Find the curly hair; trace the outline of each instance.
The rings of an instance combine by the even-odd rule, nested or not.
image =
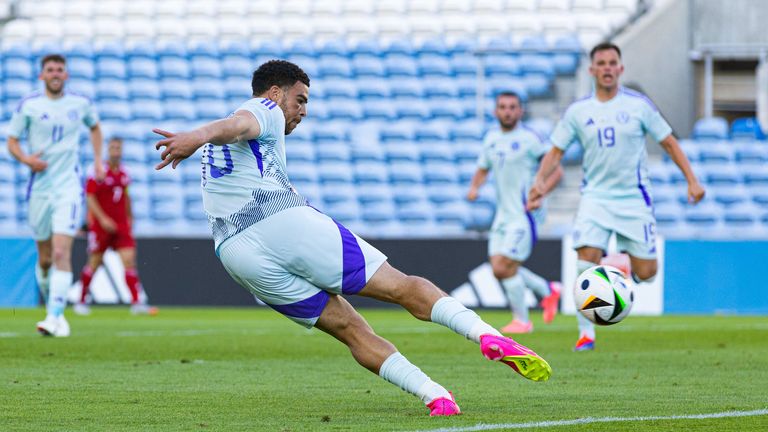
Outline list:
[[[282,88],[292,86],[297,82],[301,82],[308,86],[310,85],[310,80],[307,74],[298,66],[290,62],[283,60],[271,60],[262,64],[259,68],[254,71],[252,79],[252,90],[254,96],[262,94],[274,85]]]

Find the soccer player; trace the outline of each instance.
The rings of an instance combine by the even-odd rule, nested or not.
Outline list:
[[[33,230],[38,250],[38,262],[36,268],[37,282],[47,303],[47,317],[36,325],[40,334],[61,337],[70,336],[70,327],[64,316],[67,290],[72,283],[71,251],[74,235],[81,224],[83,191],[79,172],[78,147],[81,125],[85,124],[90,130],[90,140],[93,148],[95,177],[99,179],[103,178],[104,172],[101,162],[102,136],[98,121],[98,116],[93,104],[88,98],[63,90],[68,77],[65,58],[57,54],[49,54],[42,59],[39,79],[45,82],[45,91],[32,93],[21,100],[11,119],[8,134],[8,147],[11,154],[22,163],[30,167],[32,172],[28,191],[29,207],[29,222]],[[20,138],[26,132],[29,145],[28,155],[21,149]]]
[[[536,209],[547,191],[545,179],[559,164],[565,150],[575,140],[579,140],[584,149],[582,197],[574,225],[573,242],[578,255],[577,274],[599,263],[607,248],[610,235],[615,232],[619,250],[629,254],[633,278],[636,283],[652,281],[657,271],[656,248],[656,230],[651,191],[646,169],[645,135],[648,134],[661,145],[684,174],[688,184],[687,194],[690,203],[698,203],[706,193],[695,176],[670,127],[654,104],[644,94],[619,86],[619,79],[624,69],[621,60],[621,51],[616,45],[607,42],[596,45],[590,52],[591,63],[589,70],[594,79],[594,93],[574,102],[566,111],[550,137],[553,147],[544,158],[529,194],[528,209]],[[593,350],[595,338],[594,324],[577,312],[580,334],[574,349],[578,351]]]
[[[501,127],[490,131],[484,136],[483,147],[478,159],[478,167],[472,179],[467,197],[470,202],[476,200],[480,188],[487,179],[489,172],[493,170],[497,200],[497,210],[489,235],[488,252],[494,275],[501,283],[509,300],[514,319],[501,329],[501,333],[528,333],[533,331],[533,325],[529,318],[529,311],[524,296],[526,286],[541,298],[544,322],[549,324],[556,314],[560,295],[559,283],[551,283],[521,265],[529,256],[537,238],[535,217],[526,209],[526,195],[539,162],[547,150],[547,145],[536,132],[521,123],[524,112],[519,96],[513,92],[502,92],[496,98],[495,115]],[[562,176],[562,168],[558,167],[547,180],[547,190],[553,188]]]
[[[153,129],[164,138],[155,145],[158,150],[164,147],[157,169],[177,165],[203,145],[202,170],[203,203],[212,228],[216,253],[231,277],[276,311],[306,327],[316,327],[344,343],[359,364],[422,400],[434,417],[461,413],[452,395],[411,363],[388,341],[375,334],[366,321],[340,294],[360,295],[400,304],[417,318],[441,324],[479,344],[483,355],[492,360],[504,362],[529,380],[547,380],[551,373],[550,365],[532,351],[503,336],[475,313],[425,279],[405,275],[388,264],[384,255],[340,224],[307,204],[307,200],[294,190],[286,173],[285,138],[306,117],[310,79],[297,65],[286,61],[274,60],[261,65],[252,76],[252,97],[227,118],[209,123],[192,131],[175,133]]]
[[[89,176],[86,185],[86,201],[88,209],[88,260],[81,272],[82,292],[80,302],[75,304],[73,308],[76,314],[89,315],[91,310],[87,304],[89,288],[93,275],[102,263],[104,252],[110,247],[119,254],[125,270],[125,280],[131,294],[131,314],[155,314],[158,310],[139,301],[139,295],[141,286],[136,269],[136,253],[135,242],[131,232],[132,220],[131,204],[128,188],[131,179],[121,166],[123,140],[113,136],[108,143],[108,167],[103,181]]]

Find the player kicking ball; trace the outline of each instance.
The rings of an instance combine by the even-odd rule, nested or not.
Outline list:
[[[136,244],[131,232],[132,218],[131,204],[128,188],[131,179],[121,166],[123,140],[114,136],[108,143],[108,167],[103,181],[89,176],[86,185],[86,201],[88,209],[88,232],[87,236],[88,248],[88,260],[81,272],[80,278],[82,286],[81,300],[72,307],[75,313],[81,315],[89,315],[91,311],[87,303],[90,284],[93,276],[103,262],[103,254],[109,248],[115,250],[119,255],[125,270],[124,278],[131,295],[131,313],[135,315],[142,314],[156,315],[158,310],[141,302],[139,295],[141,287],[136,268]]]
[[[619,251],[629,254],[634,282],[651,282],[657,273],[656,246],[656,227],[653,209],[651,187],[646,168],[647,153],[645,135],[649,135],[660,144],[683,173],[688,183],[687,197],[692,204],[698,202],[706,195],[670,127],[654,104],[644,94],[619,86],[619,79],[624,70],[619,47],[607,42],[596,45],[590,52],[590,72],[594,79],[594,93],[569,105],[550,137],[553,147],[543,159],[534,184],[529,193],[528,210],[537,208],[547,192],[546,178],[558,167],[566,148],[577,139],[584,148],[582,195],[573,229],[573,243],[578,255],[577,275],[600,262],[606,251],[611,234],[615,232]],[[579,334],[574,351],[589,351],[594,349],[595,339],[594,324],[581,314],[577,313]]]
[[[488,253],[494,275],[500,282],[509,300],[514,319],[499,330],[503,333],[529,333],[533,331],[533,324],[529,317],[529,310],[524,296],[526,287],[541,298],[544,323],[551,323],[558,309],[561,283],[548,281],[523,266],[537,240],[535,216],[526,209],[526,195],[539,161],[547,151],[547,145],[534,131],[522,124],[523,110],[519,95],[513,92],[502,92],[496,98],[495,116],[499,123],[499,128],[491,130],[484,137],[482,150],[478,158],[478,167],[472,179],[467,198],[471,202],[477,199],[480,187],[486,182],[489,172],[493,170],[497,202],[497,209],[489,235]],[[558,169],[547,180],[546,188],[554,188],[562,176],[562,169]]]
[[[297,65],[286,61],[274,60],[262,64],[252,75],[252,97],[229,116],[188,132],[173,133],[157,129],[153,130],[164,137],[155,147],[162,150],[159,170],[171,164],[173,168],[203,146],[202,167],[203,204],[211,225],[217,255],[232,278],[273,309],[306,328],[316,327],[344,343],[358,363],[387,381],[416,396],[426,404],[432,416],[460,415],[460,410],[451,393],[411,363],[388,341],[377,335],[364,319],[341,295],[359,295],[399,304],[418,319],[438,323],[479,344],[483,355],[489,359],[507,364],[522,376],[535,381],[548,380],[552,370],[545,360],[529,349],[502,335],[473,312],[423,278],[405,275],[388,264],[384,255],[343,226],[313,207],[292,186],[286,173],[285,136],[293,131],[307,114],[310,79]]]

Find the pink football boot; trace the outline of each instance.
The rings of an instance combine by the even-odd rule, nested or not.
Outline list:
[[[450,396],[450,399],[445,397],[436,398],[427,405],[430,411],[430,416],[447,416],[460,415],[461,413],[459,406],[455,402],[452,392],[449,392]]]
[[[490,360],[495,361],[499,361],[508,365],[525,378],[535,381],[544,381],[548,380],[552,373],[550,365],[533,351],[510,338],[489,334],[485,334],[480,337],[481,353]]]

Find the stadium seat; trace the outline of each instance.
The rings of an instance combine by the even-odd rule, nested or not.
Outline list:
[[[387,161],[391,164],[397,162],[418,162],[420,159],[420,154],[418,149],[409,141],[389,141],[384,143],[383,148]]]
[[[449,61],[444,55],[425,54],[418,58],[417,62],[421,75],[426,78],[441,77],[449,77],[453,76],[453,71]]]
[[[289,163],[302,162],[313,163],[316,159],[315,147],[311,144],[307,142],[300,142],[292,142],[286,145],[286,159]]]
[[[456,201],[462,200],[465,195],[464,189],[458,185],[450,183],[441,183],[437,184],[428,184],[424,186],[427,192],[427,199],[434,204],[444,204]]]
[[[94,80],[96,76],[96,70],[93,62],[89,59],[74,58],[67,61],[67,69],[70,79]],[[8,76],[7,72],[5,76]]]
[[[734,186],[739,184],[742,180],[741,176],[737,168],[732,165],[719,165],[717,166],[708,166],[703,176],[708,185],[723,186]]]
[[[392,155],[388,155],[389,181],[394,185],[405,185],[409,186],[422,183],[423,181],[423,174],[421,165],[418,161],[418,154],[412,154],[412,158],[393,158]]]
[[[384,60],[384,65],[388,76],[392,78],[411,77],[415,77],[419,75],[419,69],[417,63],[412,57],[403,55],[395,55],[389,54]]]
[[[161,96],[160,87],[156,80],[148,79],[134,79],[128,82],[128,94],[130,99],[135,99],[139,98],[144,99],[159,99]]]
[[[115,100],[103,100],[99,106],[99,116],[102,121],[128,121],[132,119],[132,113],[129,104],[123,101]]]
[[[125,79],[127,76],[127,71],[126,66],[123,60],[109,57],[101,57],[96,62],[96,73],[100,80],[107,79]]]
[[[185,59],[177,57],[165,56],[167,57],[161,57],[159,61],[159,70],[162,78],[166,78],[189,79],[191,76],[190,68],[188,63]]]
[[[723,144],[710,142],[703,142],[699,149],[699,161],[705,164],[723,164],[731,162],[734,158],[734,149],[732,145],[728,143]]]
[[[711,117],[709,118],[701,118],[695,122],[692,134],[693,138],[699,140],[720,140],[729,138],[728,133],[729,130],[727,121],[723,118],[717,117]]]
[[[742,164],[739,169],[743,176],[743,180],[746,185],[750,187],[759,186],[768,186],[768,166],[764,164],[755,165],[749,164]]]
[[[459,52],[459,53],[452,55],[449,60],[451,67],[455,76],[460,77],[474,78],[477,76],[479,59],[476,56],[465,52]]]
[[[404,120],[408,119],[413,120],[430,120],[432,117],[428,105],[421,99],[402,99],[396,103],[395,108],[396,113],[399,119]]]
[[[320,183],[324,185],[348,184],[352,184],[354,180],[350,164],[346,162],[332,161],[325,163],[321,161],[318,165],[318,175]]]
[[[191,73],[194,78],[207,78],[220,79],[223,74],[221,65],[217,58],[205,57],[198,56],[191,60]]]
[[[350,63],[345,59],[341,59],[337,57],[326,56],[319,58],[318,65],[318,73],[325,78],[351,78],[353,75],[353,69]]]
[[[390,86],[392,98],[401,99],[420,98],[424,96],[425,92],[424,86],[421,80],[407,78],[394,80],[397,84]]]
[[[368,161],[366,162],[359,162],[354,164],[354,181],[359,184],[382,184],[388,182],[388,171],[385,165],[381,163]]]
[[[767,138],[756,118],[752,117],[745,117],[743,118],[738,118],[734,120],[731,126],[731,137],[735,140],[763,140]]]
[[[198,100],[195,104],[195,110],[199,119],[202,121],[212,121],[226,117],[232,110],[228,108],[226,104],[216,99],[207,99],[203,100]]]
[[[424,180],[427,185],[442,184],[455,184],[458,179],[457,171],[454,163],[450,162],[439,162],[427,162],[423,163],[424,175]]]
[[[350,183],[337,182],[339,183],[331,183],[321,184],[321,186],[323,201],[326,205],[344,203],[357,203],[357,190],[355,186]]]
[[[452,79],[441,77],[429,78],[429,85],[424,87],[424,95],[428,98],[454,98],[458,97],[458,91]]]
[[[754,186],[749,188],[749,194],[750,192],[752,202],[757,205],[764,209],[768,209],[768,186]]]
[[[367,100],[362,102],[362,113],[364,118],[368,120],[395,120],[398,116],[395,106],[395,104],[388,100]]]
[[[485,231],[489,230],[493,221],[495,211],[494,207],[485,203],[472,203],[469,207],[469,212],[468,219],[466,222],[466,228],[470,230]]]
[[[393,194],[393,201],[399,206],[406,206],[412,204],[422,203],[425,205],[429,206],[426,191],[421,184],[413,183],[394,183],[389,187]]]
[[[716,227],[721,219],[722,210],[718,207],[710,202],[704,201],[695,206],[689,206],[685,208],[684,219],[688,224],[700,229]]]
[[[375,205],[381,203],[391,204],[393,196],[387,183],[364,183],[356,186],[357,199],[362,206]]]
[[[707,194],[717,203],[725,208],[728,208],[737,205],[746,203],[750,201],[750,196],[746,188],[728,185],[730,186],[718,186],[720,187],[712,186],[708,187]]]
[[[754,164],[763,164],[768,163],[768,149],[754,141],[747,141],[745,142],[740,142],[734,143],[735,155],[735,161],[739,163]]]
[[[351,159],[351,153],[347,144],[343,142],[332,142],[330,141],[316,146],[316,157],[318,162],[349,162]]]
[[[165,79],[160,82],[160,93],[163,99],[174,99],[191,100],[193,97],[192,89],[190,86],[189,81],[180,79]]]
[[[309,162],[293,161],[288,160],[287,163],[287,170],[288,176],[292,183],[299,185],[306,184],[318,184],[319,180],[317,165],[315,162],[307,163]]]
[[[162,120],[164,117],[163,107],[158,101],[146,99],[134,99],[131,104],[131,112],[135,120],[154,121]]]

